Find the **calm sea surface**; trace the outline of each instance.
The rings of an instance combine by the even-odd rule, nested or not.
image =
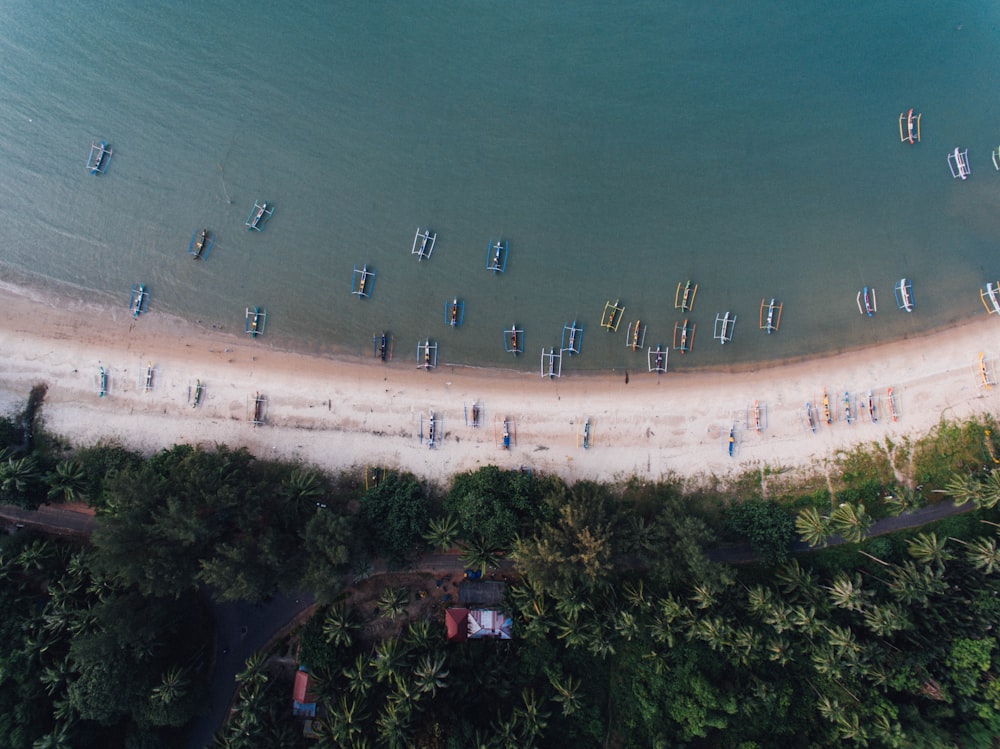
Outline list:
[[[371,356],[373,332],[392,331],[396,365],[413,365],[418,338],[438,341],[441,361],[538,372],[540,349],[558,345],[564,323],[583,325],[582,354],[564,362],[564,371],[646,367],[646,355],[626,349],[626,328],[637,318],[648,326],[644,343],[670,345],[675,322],[674,287],[689,277],[700,284],[690,321],[697,326],[693,353],[670,356],[671,369],[784,358],[890,340],[984,313],[976,290],[1000,275],[1000,181],[989,152],[1000,144],[1000,102],[993,73],[1000,51],[1000,6],[990,3],[749,3],[646,0],[619,5],[602,1],[290,3],[264,7],[222,2],[121,3],[8,0],[0,6],[0,266],[3,278],[45,287],[68,284],[73,295],[127,306],[131,285],[142,281],[151,289],[151,308],[241,331],[247,304],[267,308],[266,344],[321,353]],[[115,151],[106,174],[94,178],[84,168],[91,141],[105,139]],[[762,296],[784,302],[780,333],[768,337],[757,326]],[[923,113],[921,144],[900,144],[897,117],[911,107]],[[507,272],[494,276],[485,269],[488,242],[502,236],[510,242]],[[263,233],[247,232],[243,223],[255,200],[270,200],[277,208]],[[966,182],[951,179],[945,155],[957,146],[968,149],[974,176]],[[203,263],[185,254],[194,228],[209,227],[217,241]],[[438,232],[433,257],[420,263],[409,251],[418,225]],[[352,269],[366,263],[377,272],[370,300],[351,296]],[[892,285],[902,276],[913,278],[916,312],[896,311]],[[503,351],[503,329],[515,323],[525,330],[526,354],[516,361]],[[733,342],[722,347],[711,338],[716,312],[737,314]],[[865,285],[877,288],[879,312],[872,320],[859,315],[854,297]],[[599,328],[605,302],[619,299],[626,310],[618,333]],[[456,296],[465,301],[465,324],[454,330],[444,323],[445,304]]]

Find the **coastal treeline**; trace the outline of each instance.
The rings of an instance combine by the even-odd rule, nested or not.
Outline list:
[[[12,747],[81,746],[181,746],[184,726],[202,710],[213,646],[203,598],[260,602],[281,591],[310,591],[322,605],[286,647],[313,675],[321,701],[320,747],[520,747],[543,746],[763,747],[847,745],[877,747],[993,747],[1000,732],[1000,654],[995,629],[1000,613],[1000,553],[997,549],[1000,493],[992,422],[947,424],[916,443],[869,445],[840,455],[821,479],[761,469],[724,483],[709,478],[605,485],[490,467],[457,476],[443,489],[391,470],[330,476],[310,467],[256,459],[244,450],[179,446],[145,457],[116,444],[75,450],[34,427],[27,442],[21,415],[0,424],[0,492],[24,506],[55,500],[88,502],[98,513],[98,528],[87,542],[44,539],[22,531],[0,543],[0,599],[5,607],[0,655],[0,732]],[[445,643],[442,608],[420,607],[406,579],[449,554],[463,569],[509,583],[504,608],[514,619],[513,640]],[[237,676],[239,688],[230,724],[216,738],[219,747],[311,746],[288,717],[288,676],[279,660],[261,652]],[[917,529],[872,536],[892,516],[949,496],[972,510]],[[379,591],[371,606],[351,597],[362,583]]]

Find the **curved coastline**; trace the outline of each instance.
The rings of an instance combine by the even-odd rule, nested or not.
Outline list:
[[[48,428],[79,446],[110,438],[148,452],[180,442],[241,445],[262,457],[286,457],[333,469],[376,464],[407,470],[431,481],[444,482],[454,473],[488,464],[553,472],[569,480],[657,479],[667,475],[729,475],[765,465],[804,469],[856,444],[925,433],[943,418],[964,418],[993,409],[999,389],[981,387],[977,354],[995,359],[1000,329],[986,316],[961,325],[892,342],[829,355],[744,367],[652,374],[576,371],[552,382],[535,374],[443,364],[431,373],[420,371],[402,355],[388,364],[358,358],[315,356],[281,350],[236,334],[208,328],[153,310],[136,321],[123,304],[119,310],[7,284],[0,285],[5,315],[0,327],[2,402],[8,407],[23,401],[32,384],[43,380],[50,386],[42,415]],[[844,391],[861,398],[871,389],[883,412],[879,421],[837,419],[811,433],[802,418],[805,402],[817,402],[826,388],[835,416]],[[443,442],[432,450],[420,441],[421,421],[432,409],[442,421]],[[246,419],[250,401],[258,392],[267,399],[267,423],[255,429]],[[499,448],[493,426],[512,419],[518,439],[509,451]],[[766,409],[766,428],[759,434],[746,421],[754,400]],[[481,403],[485,422],[478,430],[464,422],[473,401]],[[583,422],[592,422],[594,445],[587,451],[578,445]],[[100,365],[109,372],[108,396],[100,399],[95,382]],[[901,417],[890,419],[885,395],[892,386]],[[197,409],[190,403],[196,379],[204,383],[205,395]],[[154,366],[154,389],[145,393],[139,375]],[[729,430],[735,427],[736,443],[733,458],[727,452]]]

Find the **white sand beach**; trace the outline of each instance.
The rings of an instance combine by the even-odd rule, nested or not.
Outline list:
[[[552,381],[541,376],[444,366],[428,372],[416,368],[413,356],[399,356],[387,365],[375,360],[338,360],[274,351],[263,341],[225,333],[152,311],[134,320],[127,309],[88,305],[5,285],[0,291],[4,312],[0,327],[0,404],[8,411],[22,405],[33,384],[49,386],[42,413],[46,427],[79,447],[110,439],[147,452],[178,443],[243,445],[257,456],[291,458],[332,470],[377,465],[405,470],[440,483],[452,474],[490,464],[513,468],[525,466],[573,480],[657,479],[668,474],[726,476],[759,466],[809,467],[859,443],[924,434],[942,418],[964,418],[993,408],[1000,388],[984,388],[978,363],[981,351],[990,374],[997,356],[1000,325],[987,315],[956,328],[872,348],[740,371],[650,374],[569,375]],[[432,449],[419,440],[422,419],[426,438],[430,410],[439,418],[440,443]],[[266,399],[266,424],[254,427],[247,413],[257,393]],[[499,427],[508,418],[517,439],[508,451],[498,446]],[[474,428],[464,421],[474,402],[482,404],[482,427]],[[814,434],[805,424],[805,402],[816,405],[819,423]],[[591,420],[592,444],[586,451],[579,445],[585,420]],[[851,425],[845,421],[842,404],[847,391],[856,410]],[[98,395],[99,366],[108,372],[108,393]],[[205,386],[200,406],[191,407],[196,379]],[[821,402],[827,390],[833,424],[826,425]],[[876,403],[878,423],[868,417],[867,391]],[[891,419],[887,389],[893,391],[898,420]],[[153,366],[152,390],[144,391],[146,366]],[[757,401],[763,428],[758,435],[752,410]],[[729,431],[734,426],[734,455],[728,455]]]

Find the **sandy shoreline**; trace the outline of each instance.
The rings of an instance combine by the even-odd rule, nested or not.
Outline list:
[[[348,361],[276,351],[246,336],[223,333],[153,311],[135,320],[125,308],[110,308],[42,296],[11,286],[0,288],[4,313],[0,328],[0,404],[7,410],[22,404],[33,384],[49,385],[43,413],[47,428],[80,446],[111,438],[147,452],[180,442],[247,446],[255,455],[292,458],[330,469],[376,465],[404,469],[436,482],[481,465],[526,466],[570,479],[658,478],[670,473],[727,475],[763,464],[800,468],[832,456],[835,450],[905,434],[922,435],[942,418],[962,418],[992,409],[1000,388],[982,388],[977,360],[982,350],[992,371],[1000,328],[987,316],[956,328],[859,351],[743,371],[652,374],[567,376],[553,381],[519,373],[444,366],[428,373],[417,369],[411,356],[400,355],[387,366],[373,360]],[[880,405],[878,423],[863,417],[847,425],[839,411],[845,390],[862,399],[870,389]],[[835,422],[812,433],[804,425],[805,402],[821,405],[824,388],[828,391]],[[444,440],[434,450],[419,442],[422,414],[425,434],[430,409],[439,417]],[[247,422],[248,405],[259,391],[267,400],[267,424],[256,428]],[[515,425],[516,443],[509,452],[498,448],[494,426],[506,417]],[[767,428],[760,434],[744,423],[754,400],[766,408]],[[464,410],[478,400],[483,405],[483,427],[466,426]],[[587,451],[578,446],[584,420],[592,422],[594,446]],[[886,392],[892,386],[901,417],[894,423],[888,413]],[[98,371],[103,364],[109,376],[107,397],[98,397]],[[197,378],[205,385],[201,406],[193,409],[190,401]],[[142,380],[148,363],[154,367],[153,390],[144,393]],[[735,457],[728,456],[728,433],[736,423]]]

